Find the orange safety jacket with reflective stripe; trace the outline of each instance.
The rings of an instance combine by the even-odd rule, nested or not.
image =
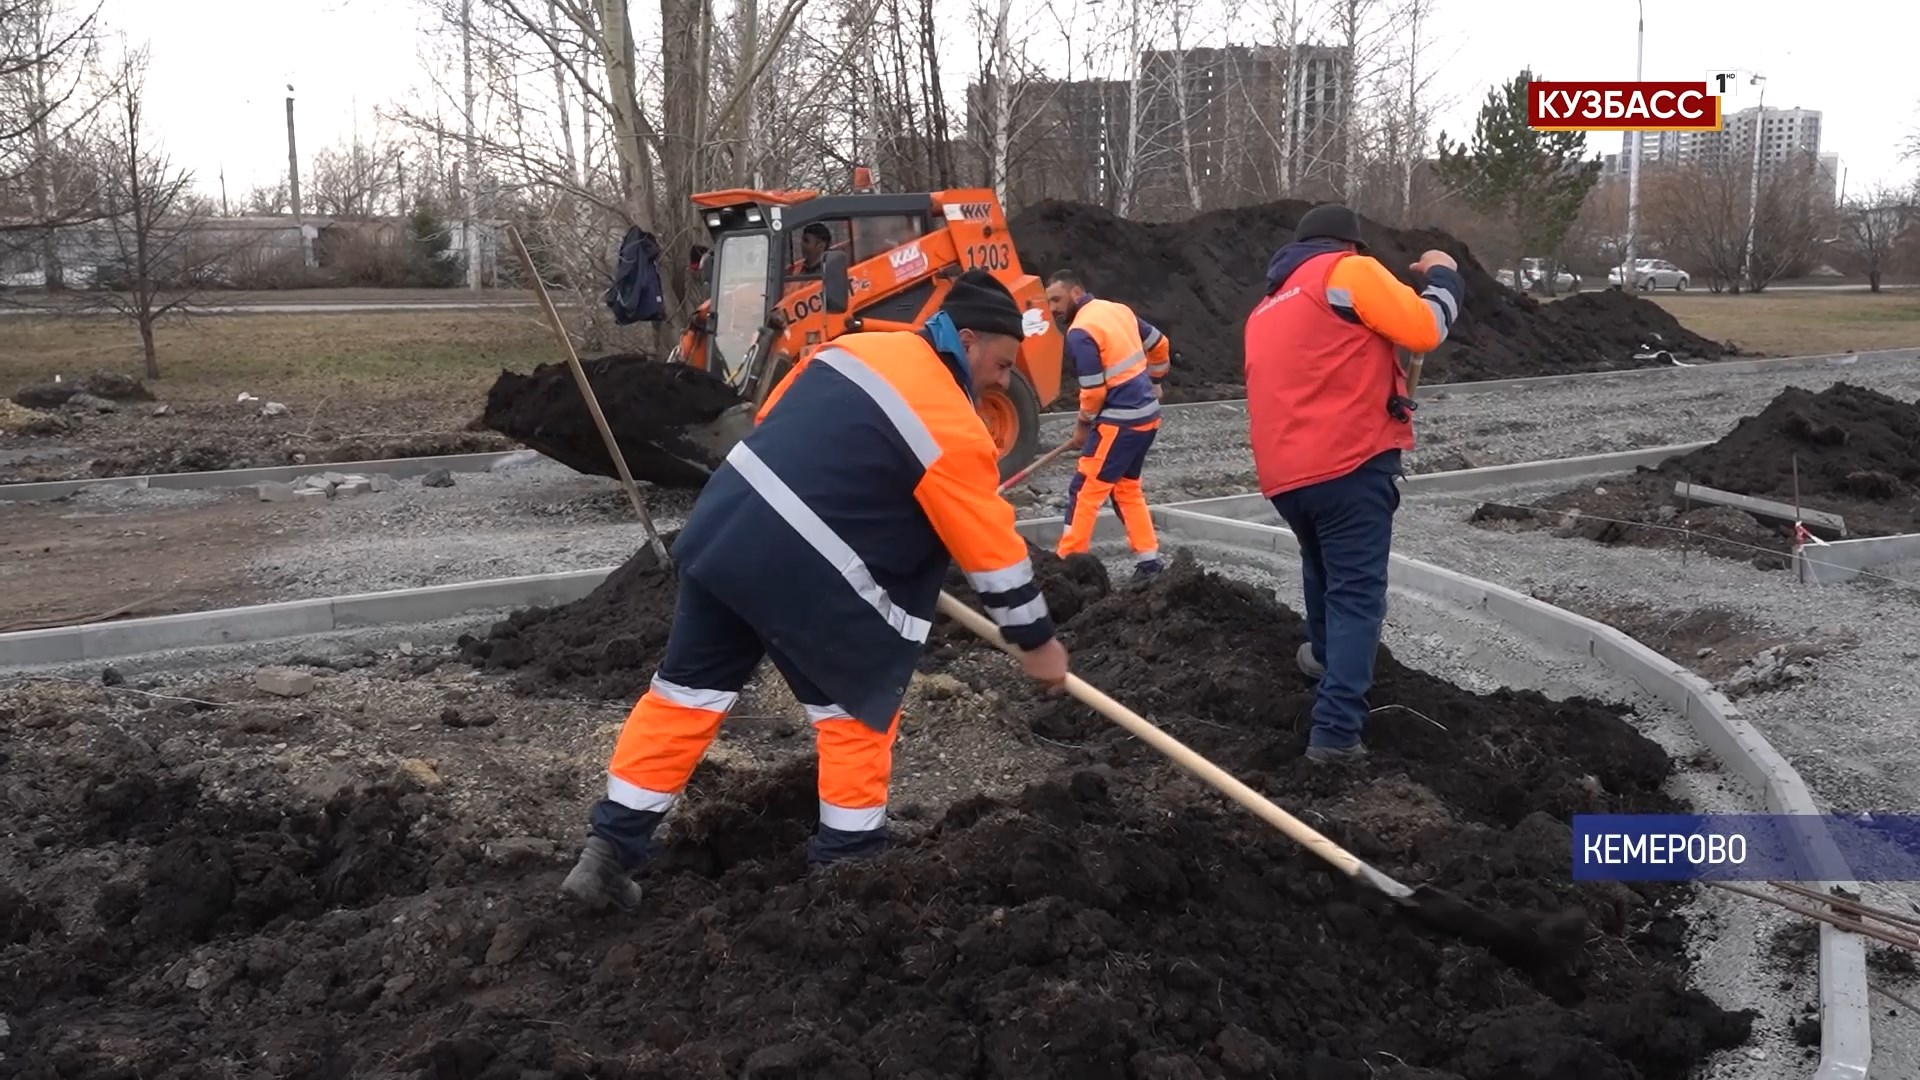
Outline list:
[[[1415,292],[1370,257],[1310,241],[1288,246],[1275,257],[1269,293],[1250,314],[1245,327],[1245,376],[1251,441],[1260,488],[1265,497],[1343,476],[1383,452],[1415,446],[1411,420],[1396,420],[1388,411],[1389,399],[1406,393],[1405,378],[1395,347],[1422,353],[1438,348],[1458,311],[1463,285],[1455,272],[1436,267],[1423,292]]]
[[[1170,346],[1160,331],[1143,321],[1125,305],[1088,296],[1076,307],[1065,342],[1079,385],[1079,413],[1081,420],[1114,422],[1131,426],[1149,426],[1157,420],[1160,410],[1153,386],[1168,373]]]
[[[921,332],[856,333],[839,337],[806,355],[769,396],[756,427],[706,483],[673,548],[677,568],[726,604],[849,714],[879,731],[887,731],[924,647],[946,572],[956,562],[1005,637],[1020,648],[1035,648],[1053,637],[1053,627],[1011,505],[998,496],[998,450],[975,409],[963,350],[949,319],[937,314]]]

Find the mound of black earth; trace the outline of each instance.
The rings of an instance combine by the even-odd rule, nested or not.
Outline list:
[[[620,354],[581,361],[583,369],[633,478],[665,487],[699,488],[724,459],[726,449],[696,438],[697,430],[743,402],[719,377],[683,364],[666,364],[642,354]],[[581,473],[617,478],[618,470],[567,363],[553,363],[537,367],[530,375],[504,370],[489,390],[482,422],[486,428],[515,440]]]
[[[1672,809],[1665,756],[1609,707],[1504,690],[1476,696],[1382,657],[1367,767],[1319,771],[1296,760],[1308,688],[1289,668],[1301,623],[1264,593],[1181,561],[1148,588],[1111,590],[1066,621],[1081,672],[1384,871],[1514,915],[1579,906],[1589,929],[1517,965],[1475,942],[1435,930],[1353,885],[1266,825],[1191,782],[1072,702],[1013,701],[1038,729],[1082,747],[1077,764],[1004,800],[967,797],[877,861],[810,873],[801,850],[816,795],[812,761],[768,769],[702,766],[636,915],[585,915],[553,898],[571,846],[517,856],[439,794],[400,787],[346,790],[314,808],[265,790],[274,770],[232,773],[215,792],[153,753],[50,754],[62,730],[0,724],[15,799],[0,801],[0,829],[34,841],[0,860],[0,1000],[13,1032],[6,1051],[27,1077],[203,1075],[206,1061],[254,1062],[274,1076],[772,1078],[1313,1078],[1317,1080],[1680,1080],[1749,1037],[1753,1015],[1725,1011],[1689,986],[1682,887],[1568,884],[1568,814]],[[55,902],[54,876],[84,867],[108,882],[94,911]],[[499,798],[553,799],[540,776]]]
[[[511,673],[513,687],[523,694],[621,700],[636,698],[644,691],[664,649],[673,618],[678,581],[673,569],[660,567],[650,548],[642,548],[587,596],[567,605],[521,609],[481,632],[460,637],[461,658],[474,667]],[[1063,561],[1048,551],[1029,545],[1029,553],[1055,619],[1067,620],[1110,590],[1106,571],[1098,560],[1084,554]],[[936,667],[943,649],[969,646],[976,641],[961,628],[943,619],[936,621],[926,668]],[[947,590],[967,602],[975,599],[963,576],[956,568],[949,573]],[[662,535],[669,548],[678,532]]]
[[[1100,207],[1060,201],[1043,202],[1027,208],[1009,224],[1023,268],[1042,276],[1067,267],[1080,271],[1093,293],[1126,303],[1169,335],[1184,361],[1169,374],[1166,401],[1240,397],[1244,394],[1243,337],[1246,317],[1265,292],[1266,267],[1274,252],[1287,243],[1310,202],[1288,201],[1212,211],[1179,222],[1147,223],[1123,219]],[[1626,292],[1602,290],[1545,303],[1502,286],[1461,241],[1437,229],[1398,230],[1364,218],[1361,229],[1373,255],[1407,283],[1414,283],[1410,266],[1427,249],[1444,250],[1456,259],[1468,289],[1463,311],[1448,341],[1425,359],[1422,380],[1433,383],[1506,378],[1662,365],[1678,359],[1714,360],[1733,350],[1687,330],[1657,304]]]

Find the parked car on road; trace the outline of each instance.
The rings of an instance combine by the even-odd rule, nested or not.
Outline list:
[[[1542,294],[1549,293],[1545,283],[1545,261],[1537,258],[1522,259],[1520,284],[1516,284],[1515,272],[1507,268],[1496,269],[1494,276],[1497,282],[1509,288]],[[1582,279],[1562,266],[1554,271],[1552,294],[1561,294],[1579,291]]]
[[[1615,286],[1629,286],[1644,291],[1665,288],[1683,291],[1690,285],[1690,275],[1669,261],[1662,259],[1636,259],[1630,271],[1626,266],[1616,267],[1609,272],[1609,284]]]

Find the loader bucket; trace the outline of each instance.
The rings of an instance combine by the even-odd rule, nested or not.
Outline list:
[[[753,428],[753,409],[719,378],[687,365],[662,363],[643,355],[614,355],[581,362],[633,478],[663,487],[697,489],[721,466],[729,450]],[[581,473],[617,478],[618,472],[566,363],[543,364],[528,376],[504,370],[489,392],[483,425]]]

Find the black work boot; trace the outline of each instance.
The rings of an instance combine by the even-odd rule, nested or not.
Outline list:
[[[588,839],[577,862],[560,886],[561,894],[584,905],[591,910],[600,911],[612,906],[629,912],[637,909],[642,898],[642,887],[631,878],[619,859],[612,844],[602,837],[594,836]]]
[[[1163,571],[1165,565],[1158,558],[1137,563],[1130,582],[1135,585],[1144,584]]]

